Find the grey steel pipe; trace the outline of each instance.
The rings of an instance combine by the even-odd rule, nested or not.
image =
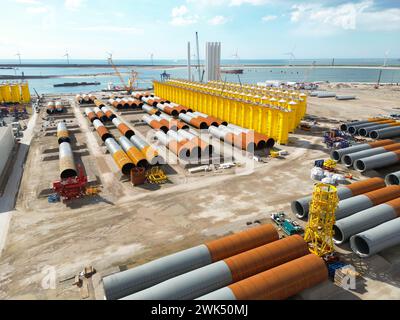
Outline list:
[[[208,129],[209,133],[214,136],[221,140],[224,140],[225,134],[225,132],[220,129],[219,128],[219,127],[210,126]]]
[[[336,100],[352,100],[356,99],[356,96],[354,95],[336,95]]]
[[[236,125],[230,124],[227,125],[228,128],[232,128],[238,130],[239,132],[248,133],[250,130]]]
[[[116,164],[121,171],[124,175],[128,175],[134,167],[134,165],[125,152],[123,151],[121,146],[116,142],[114,138],[109,138],[105,140],[105,144],[108,150],[112,156]]]
[[[168,136],[162,131],[157,131],[155,135],[157,139],[162,145],[167,146],[168,146],[169,142],[170,141]]]
[[[390,124],[380,124],[369,127],[364,127],[359,129],[359,134],[362,136],[368,137],[371,131],[372,131],[385,128],[392,127],[394,126]]]
[[[60,175],[61,179],[65,179],[75,177],[77,176],[77,172],[70,143],[66,142],[62,142],[59,146],[59,161]]]
[[[123,300],[191,300],[218,289],[244,279],[302,256],[309,254],[308,246],[302,237],[295,235],[253,249],[228,258],[205,266],[169,279],[156,285],[123,298]]]
[[[355,253],[361,257],[368,257],[383,250],[391,247],[400,244],[400,218],[396,218],[396,219],[388,221],[373,228],[353,236],[350,239],[350,245],[352,249]]]
[[[154,165],[159,164],[163,164],[166,162],[165,161],[151,145],[136,135],[132,136],[131,136],[130,140],[134,145],[137,148],[144,154],[149,164]]]
[[[382,123],[378,122],[369,122],[371,123],[355,125],[351,126],[348,127],[348,132],[352,134],[357,134],[358,132],[361,128],[367,128],[375,126]]]
[[[374,206],[379,205],[393,199],[400,197],[400,186],[395,185],[386,187],[359,195],[340,201],[335,212],[336,220],[339,220],[347,217],[357,212],[370,208]]]
[[[365,193],[385,187],[384,179],[379,178],[373,178],[353,183],[347,186],[337,187],[337,194],[339,199],[342,200]],[[297,217],[302,218],[307,217],[309,210],[309,206],[312,199],[312,195],[295,200],[291,204],[291,208],[293,213],[295,213]]]
[[[317,95],[318,98],[327,98],[336,97],[336,93],[332,92],[319,92]]]
[[[128,270],[114,274],[103,278],[104,289],[107,299],[119,299],[155,285],[161,282],[182,274],[235,255],[266,244],[278,240],[279,236],[277,231],[272,224],[266,224],[208,242],[152,261]]]
[[[341,244],[347,241],[351,236],[375,227],[383,223],[400,217],[400,198],[398,198],[356,213],[336,222],[333,229],[334,233],[333,239],[336,244]]]
[[[347,131],[349,126],[354,125],[369,123],[371,121],[365,120],[361,121],[354,121],[341,124],[340,127],[341,131]]]
[[[347,167],[351,167],[356,160],[364,158],[375,155],[381,154],[390,151],[399,150],[400,148],[400,143],[396,143],[398,144],[393,144],[385,146],[357,152],[344,155],[341,160]]]
[[[340,161],[344,155],[370,149],[387,145],[392,144],[395,142],[392,140],[386,139],[388,140],[384,140],[370,143],[359,144],[346,148],[331,151],[331,158],[336,161]]]
[[[386,175],[385,180],[386,184],[389,185],[400,185],[400,171],[396,171],[398,172],[389,173],[391,174]]]
[[[385,167],[399,162],[400,160],[400,150],[394,150],[396,151],[385,152],[387,153],[380,154],[373,156],[356,160],[353,165],[355,169],[359,171],[359,172],[363,172],[374,169]]]
[[[67,127],[65,122],[62,121],[57,124],[57,133],[58,143],[61,144],[62,142],[66,142],[70,143],[71,142],[70,139]]]
[[[400,136],[400,127],[394,126],[396,127],[387,128],[376,130],[371,131],[370,133],[370,137],[374,139],[380,139],[387,138],[396,137]]]
[[[147,168],[149,165],[148,161],[145,158],[145,157],[140,150],[136,147],[134,145],[126,136],[121,136],[118,140],[119,143],[122,147],[124,151],[132,161],[134,165],[138,167]]]

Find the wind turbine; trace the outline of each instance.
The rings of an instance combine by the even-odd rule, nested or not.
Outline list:
[[[113,53],[111,53],[107,52],[108,56],[109,54],[108,60],[108,62],[110,65],[113,60]]]
[[[383,67],[387,67],[387,64],[388,56],[390,52],[390,50],[387,50],[385,53],[385,57]]]
[[[289,65],[292,66],[293,64],[293,62],[296,58],[294,54],[294,50],[296,49],[296,44],[291,51],[286,53],[284,53],[284,55],[288,55],[290,57],[289,61]]]
[[[154,65],[154,55],[155,54],[151,53],[150,54],[151,65]]]
[[[21,65],[22,64],[21,59],[21,54],[19,52],[14,56],[18,56],[19,58],[19,64]]]
[[[63,56],[67,58],[67,63],[70,64],[69,58],[69,54],[67,50],[66,52],[67,53]]]
[[[238,49],[236,49],[235,53],[231,56],[236,59],[237,64],[240,64],[240,58],[238,54]]]

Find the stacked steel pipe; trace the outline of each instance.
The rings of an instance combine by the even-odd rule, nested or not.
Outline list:
[[[58,113],[62,113],[64,111],[64,107],[60,101],[57,101],[55,104],[55,111]]]
[[[112,136],[108,130],[100,120],[96,119],[93,121],[93,125],[100,137],[104,142],[109,138],[112,138]]]
[[[101,109],[105,114],[110,121],[111,121],[115,118],[117,117],[112,111],[111,109],[106,106],[102,106],[104,107],[101,107]]]
[[[386,152],[386,153],[376,155],[364,158],[359,159],[354,162],[353,165],[356,170],[360,172],[364,172],[370,170],[384,167],[392,165],[397,163],[400,162],[400,150],[398,149],[394,149],[396,150]]]
[[[142,107],[142,109],[150,115],[160,115],[161,113],[161,111],[153,107],[146,104],[145,106],[145,103]]]
[[[381,124],[365,128],[363,128],[359,129],[359,134],[362,136],[368,137],[368,136],[374,139],[376,139],[389,138],[394,137],[399,134],[398,130],[400,125],[400,123],[396,122],[392,122],[392,123]]]
[[[381,118],[371,118],[367,120],[355,121],[353,121],[341,124],[340,127],[341,130],[344,131],[348,131],[350,127],[354,127],[360,125],[368,125],[377,121],[384,120]]]
[[[179,136],[186,139],[191,143],[199,147],[201,151],[201,154],[208,156],[211,156],[214,152],[214,147],[210,144],[207,143],[198,136],[192,132],[183,129],[179,129],[178,132]]]
[[[389,174],[385,177],[385,181],[387,185],[400,185],[400,171],[396,171],[398,172],[393,172]]]
[[[153,118],[153,116],[144,115],[142,119],[145,122],[152,128],[156,130],[160,130],[164,132],[165,133],[169,131],[168,125],[163,124]]]
[[[105,144],[108,150],[109,151],[118,167],[124,175],[128,175],[134,167],[133,163],[128,156],[123,150],[121,146],[115,141],[115,139],[110,137],[105,140]]]
[[[199,129],[208,129],[209,125],[208,126],[208,122],[206,119],[196,115],[190,112],[185,113],[187,114],[180,113],[182,114],[179,114],[179,118],[185,122]]]
[[[69,142],[62,142],[59,146],[59,161],[60,173],[60,177],[62,180],[75,177],[77,176],[77,172],[73,156],[73,154],[71,146]]]
[[[139,151],[143,154],[150,165],[162,164],[166,162],[165,161],[152,146],[142,139],[136,135],[130,136],[130,140]]]
[[[94,103],[96,106],[97,107],[101,109],[105,106],[107,105],[103,102],[103,101],[99,99],[95,99],[94,102]]]
[[[371,121],[371,122],[364,124],[362,124],[352,125],[348,127],[348,132],[352,134],[358,134],[360,129],[364,129],[378,125],[385,124],[389,124],[394,123],[396,122],[394,120],[382,119],[379,120]]]
[[[86,94],[82,95],[78,94],[77,96],[76,94],[76,101],[80,104],[92,104],[97,100],[96,96],[95,96],[91,94]]]
[[[381,147],[392,144],[394,144],[394,140],[386,139],[388,140],[383,140],[375,142],[361,144],[357,144],[350,147],[331,151],[331,158],[336,161],[341,161],[343,156],[349,154],[357,152],[371,149]]]
[[[187,148],[189,150],[189,154],[191,158],[200,158],[202,153],[202,151],[197,139],[195,140],[189,140],[186,135],[179,134],[175,131],[174,130],[170,130],[166,133],[169,139],[169,145],[172,143],[183,147],[179,147],[179,150],[182,150],[182,148]],[[177,155],[179,153],[173,152]]]
[[[235,283],[290,261],[309,254],[308,246],[304,239],[298,235],[294,235],[241,253],[183,274],[160,283],[156,285],[123,298],[123,300],[185,300],[194,299],[228,285]]]
[[[328,271],[324,260],[313,254],[309,254],[280,265],[276,267],[242,280],[198,298],[198,300],[283,300],[295,295],[308,288],[315,286],[328,279]]]
[[[55,113],[55,103],[53,102],[48,102],[46,112],[48,113],[46,114],[51,114]]]
[[[258,247],[279,239],[278,231],[270,224],[266,224],[258,227],[253,228],[228,236],[182,251],[172,254],[131,269],[108,276],[103,279],[105,294],[108,299],[119,299],[150,287],[164,281],[196,269]]]
[[[107,116],[105,115],[103,111],[101,111],[99,107],[96,107],[93,109],[98,119],[102,121],[103,122],[107,122],[109,120]]]
[[[371,178],[369,179],[353,183],[349,185],[337,188],[337,194],[340,200],[347,199],[359,195],[364,194],[371,191],[380,189],[385,187],[385,181],[381,178]],[[291,203],[291,208],[293,212],[300,218],[304,218],[308,216],[309,208],[310,203],[312,199],[312,196],[308,196],[296,200]]]
[[[155,135],[159,142],[166,147],[171,151],[177,156],[182,159],[188,159],[192,156],[191,155],[190,151],[185,144],[186,144],[187,140],[183,140],[179,141],[166,134],[162,131],[157,131]]]
[[[61,121],[63,122],[59,122],[57,126],[57,133],[58,143],[60,144],[64,142],[66,142],[70,143],[70,139],[67,127],[65,122]]]

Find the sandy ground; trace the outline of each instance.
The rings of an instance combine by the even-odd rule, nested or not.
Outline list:
[[[350,88],[326,88],[341,94],[356,94],[359,99],[352,101],[337,101],[333,99],[309,98],[308,114],[317,117],[318,127],[311,133],[300,130],[290,136],[289,146],[277,146],[290,152],[285,159],[268,159],[267,163],[256,163],[237,150],[232,150],[234,159],[252,167],[233,169],[218,173],[202,173],[191,175],[178,163],[166,168],[172,183],[156,188],[134,188],[127,182],[123,182],[110,155],[105,153],[96,133],[92,130],[78,108],[71,107],[68,112],[72,117],[69,121],[75,139],[72,144],[77,162],[82,163],[90,180],[100,182],[104,188],[101,196],[77,201],[71,207],[61,203],[50,205],[44,195],[58,175],[57,143],[52,130],[42,131],[34,137],[25,168],[16,209],[13,214],[5,247],[0,260],[0,299],[82,299],[81,291],[71,283],[73,278],[85,265],[92,265],[103,276],[203,242],[231,232],[244,229],[255,221],[268,222],[271,213],[282,210],[290,214],[290,201],[311,192],[313,183],[308,175],[315,159],[326,158],[328,152],[322,143],[321,132],[343,120],[366,118],[380,114],[396,113],[399,107],[400,93],[393,88],[372,89],[370,85]],[[369,259],[360,260],[344,248],[338,249],[364,273],[362,290],[350,293],[328,284],[304,294],[303,298],[332,299],[336,298],[357,299],[400,298],[399,266],[400,262],[400,247],[395,247]],[[56,278],[55,287],[45,285],[50,272]],[[131,123],[142,115],[123,115],[124,120]],[[147,127],[134,127],[139,134],[146,134]]]

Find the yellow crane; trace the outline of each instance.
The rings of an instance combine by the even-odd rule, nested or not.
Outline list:
[[[125,84],[124,78],[122,76],[117,67],[114,63],[112,57],[111,53],[109,59],[108,57],[108,62],[112,67],[119,78],[121,82],[121,83],[128,92],[130,94],[133,92],[135,83],[136,83],[138,75],[138,73],[132,69],[131,73],[131,77],[128,80],[128,84]]]
[[[334,249],[333,238],[333,227],[335,223],[335,212],[339,201],[336,187],[328,184],[320,183],[315,185],[312,198],[310,205],[308,224],[307,225],[304,238],[307,243],[308,241],[310,252],[315,254],[321,257],[325,257],[333,253]]]

